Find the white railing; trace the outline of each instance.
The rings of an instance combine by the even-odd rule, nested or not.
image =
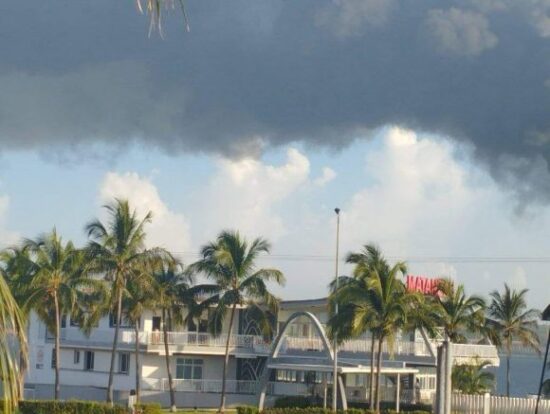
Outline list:
[[[424,341],[411,342],[413,341],[395,341],[391,349],[388,343],[383,343],[382,352],[387,354],[408,355],[426,356],[430,355],[429,350]],[[317,337],[286,337],[283,345],[283,349],[287,349],[307,351],[314,350],[322,350],[323,348],[321,339]],[[346,341],[339,345],[339,351],[359,353],[371,353],[371,339],[353,339]]]
[[[226,346],[228,334],[223,334],[217,337],[207,333],[177,332],[167,332],[167,341],[168,345],[188,346],[209,347],[218,347],[222,348]],[[229,335],[229,344],[230,348],[244,348],[253,349],[264,344],[263,338],[259,336],[249,335]],[[147,341],[149,345],[164,345],[164,336],[162,332],[149,332]]]
[[[82,331],[75,327],[63,328],[60,331],[60,338],[62,343],[76,343],[86,345],[102,345],[111,344],[113,340],[115,331],[114,329],[100,329],[92,330],[89,336],[86,336]],[[119,344],[126,345],[135,344],[135,339],[136,335],[134,330],[122,329],[119,332]],[[139,340],[141,344],[147,344],[147,332],[139,332]],[[49,342],[54,340],[52,335],[48,333],[46,338]]]
[[[193,392],[212,393],[221,393],[222,387],[222,380],[196,380],[174,379],[173,383],[175,391]],[[226,380],[226,393],[251,394],[256,394],[258,386],[258,381],[230,380]],[[161,390],[165,391],[169,390],[169,382],[167,378],[163,378],[161,381]]]
[[[536,398],[514,398],[490,396],[489,394],[481,395],[475,395],[453,394],[451,403],[453,413],[482,414],[522,414],[535,412]],[[550,401],[541,399],[539,407],[539,414],[550,414]]]

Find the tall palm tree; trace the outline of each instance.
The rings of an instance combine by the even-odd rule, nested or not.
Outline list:
[[[507,396],[510,396],[510,362],[513,341],[520,341],[523,345],[531,348],[540,353],[540,342],[536,331],[537,321],[541,314],[536,309],[527,309],[527,305],[525,296],[529,290],[525,289],[519,291],[512,289],[505,283],[503,292],[495,291],[490,293],[491,302],[488,308],[488,312],[490,331],[490,337],[494,344],[505,350],[506,354],[506,388]]]
[[[26,304],[30,289],[29,282],[31,273],[33,270],[32,262],[28,250],[23,248],[14,246],[6,249],[0,252],[0,260],[1,264],[0,271],[10,290],[20,310],[25,328],[29,325],[29,308]],[[19,392],[21,400],[24,396],[24,380],[27,368],[27,359],[23,349],[19,350]]]
[[[216,284],[218,292],[210,298],[208,303],[215,304],[209,322],[209,329],[212,334],[221,335],[223,321],[229,311],[229,322],[225,350],[220,407],[220,413],[225,412],[227,368],[229,361],[229,345],[237,307],[245,305],[260,317],[260,322],[265,329],[269,329],[269,313],[275,314],[279,300],[269,292],[267,283],[272,281],[278,284],[284,284],[284,276],[280,270],[268,268],[257,268],[256,261],[261,253],[270,253],[270,244],[262,238],[255,239],[250,245],[236,231],[222,231],[215,241],[202,247],[201,252],[202,259],[191,265],[189,269],[192,273],[201,273]]]
[[[141,322],[144,311],[148,309],[154,309],[156,305],[156,299],[153,287],[153,280],[149,272],[143,272],[139,277],[133,278],[128,281],[123,298],[123,303],[122,307],[126,316],[134,327],[135,345],[134,351],[135,365],[135,378],[136,404],[140,404],[141,392],[141,373],[140,350],[140,338]]]
[[[378,338],[377,362],[375,394],[375,409],[378,414],[380,411],[380,392],[382,353],[382,349],[384,342],[388,343],[390,350],[394,343],[397,332],[402,328],[406,326],[407,320],[407,313],[414,296],[408,293],[403,282],[398,275],[403,275],[407,272],[405,263],[399,262],[391,267],[386,263],[373,270],[369,279],[369,286],[371,290],[371,308],[375,315],[376,322],[375,332]]]
[[[485,324],[485,301],[480,297],[475,295],[467,296],[463,285],[455,285],[451,279],[442,279],[438,285],[439,294],[435,296],[435,311],[434,316],[437,322],[451,342],[462,343],[466,341],[466,332],[483,333]]]
[[[115,330],[113,340],[107,392],[107,402],[113,403],[113,386],[115,359],[117,350],[120,324],[122,317],[122,305],[123,297],[128,281],[140,277],[144,268],[144,262],[157,252],[145,250],[145,225],[151,221],[152,216],[150,212],[142,218],[138,218],[137,213],[131,209],[127,200],[116,199],[113,203],[104,206],[109,216],[106,225],[97,219],[92,221],[86,225],[86,231],[90,240],[87,249],[94,271],[105,275],[105,279],[111,283],[111,308],[114,312],[115,318]]]
[[[495,377],[493,373],[485,370],[490,364],[489,360],[470,364],[457,365],[453,367],[452,376],[452,389],[465,394],[482,394],[491,390],[494,386]]]
[[[338,277],[338,291],[335,290],[336,282],[331,283],[331,295],[329,299],[331,317],[329,321],[329,335],[335,335],[341,341],[349,338],[364,335],[366,331],[370,333],[370,361],[369,408],[374,410],[374,388],[375,372],[374,368],[376,351],[376,331],[377,324],[376,315],[372,307],[372,293],[369,280],[374,269],[385,266],[381,253],[375,245],[365,245],[360,252],[349,254],[346,259],[347,263],[354,264],[353,277],[344,276]],[[338,314],[334,314],[334,303],[338,303],[340,308]]]
[[[50,331],[54,333],[55,345],[54,350],[55,382],[54,399],[59,399],[60,393],[60,339],[61,317],[76,314],[79,304],[85,302],[84,298],[97,286],[97,281],[89,278],[84,254],[81,250],[77,250],[70,241],[65,244],[54,228],[51,233],[43,235],[35,240],[26,240],[23,247],[29,251],[33,269],[30,275],[29,286],[28,306],[33,309],[46,325]]]
[[[2,378],[3,400],[2,410],[6,414],[10,414],[14,411],[21,396],[20,379],[20,366],[16,363],[17,359],[13,339],[16,342],[25,362],[27,357],[27,342],[25,332],[25,321],[17,303],[11,293],[8,285],[1,274],[0,276],[0,374]]]
[[[183,266],[176,259],[158,261],[153,272],[154,287],[156,304],[156,308],[161,311],[161,322],[163,333],[163,340],[165,351],[165,359],[170,393],[171,409],[172,413],[176,411],[175,392],[169,354],[169,343],[168,332],[172,330],[177,323],[183,323],[183,304],[181,300],[188,292],[191,287],[192,280],[191,276],[183,271]]]

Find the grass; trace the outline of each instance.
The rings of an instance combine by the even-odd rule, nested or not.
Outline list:
[[[187,408],[187,409],[178,410],[176,413],[179,414],[213,414],[217,412],[219,410],[216,408],[208,409],[204,408],[192,409]],[[236,414],[236,409],[229,408],[225,410],[225,414]],[[170,413],[169,407],[165,409],[163,409],[163,412],[168,413]]]

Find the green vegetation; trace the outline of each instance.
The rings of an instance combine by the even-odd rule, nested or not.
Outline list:
[[[452,384],[453,390],[466,394],[481,394],[488,392],[494,388],[495,378],[494,374],[485,370],[489,364],[489,363],[486,361],[474,364],[467,364],[457,365],[453,367],[452,378]]]
[[[493,291],[490,295],[491,299],[491,303],[488,309],[488,317],[491,319],[488,321],[489,335],[494,344],[505,350],[506,354],[506,392],[508,397],[510,394],[510,361],[512,350],[512,341],[518,341],[524,345],[531,348],[540,354],[540,344],[538,336],[535,330],[540,313],[533,309],[527,309],[525,297],[528,291],[526,288],[520,291],[512,290],[506,283],[503,292]]]
[[[25,333],[29,312],[34,311],[55,338],[55,374],[54,401],[60,396],[59,357],[61,318],[70,318],[88,335],[101,317],[111,314],[115,328],[107,389],[107,405],[77,402],[59,403],[52,401],[22,403],[20,412],[38,414],[45,410],[70,410],[82,407],[84,413],[117,413],[121,408],[112,405],[114,363],[122,319],[131,324],[138,338],[143,312],[148,309],[160,311],[165,354],[168,356],[168,331],[195,321],[208,313],[208,331],[216,336],[232,331],[237,309],[243,307],[252,314],[265,335],[270,334],[280,301],[269,290],[268,283],[284,284],[284,276],[278,269],[257,268],[258,257],[271,251],[269,242],[259,237],[248,243],[237,231],[222,231],[213,242],[202,247],[200,260],[186,267],[163,248],[145,248],[146,226],[153,220],[150,212],[139,217],[126,200],[115,200],[106,207],[107,221],[94,220],[85,227],[90,242],[82,249],[62,240],[56,230],[2,251],[0,255],[0,372],[4,385],[3,412],[10,413],[22,395],[24,374],[27,367],[27,347]],[[328,335],[341,341],[366,335],[371,355],[371,376],[368,408],[380,414],[391,409],[379,398],[382,357],[384,345],[391,351],[399,335],[421,330],[423,335],[445,337],[456,343],[464,342],[471,332],[490,338],[496,345],[505,349],[509,358],[513,340],[538,349],[539,344],[534,329],[539,312],[526,308],[526,290],[514,291],[505,284],[503,292],[492,292],[489,307],[480,296],[468,296],[463,286],[444,279],[438,285],[438,295],[424,295],[407,291],[404,281],[405,263],[390,264],[375,245],[365,245],[361,251],[347,255],[347,262],[353,266],[352,275],[339,277],[330,287]],[[453,375],[454,388],[465,393],[478,393],[491,388],[493,381],[483,364],[456,366]],[[277,399],[276,408],[292,414],[314,414],[321,409],[309,407],[317,403],[297,396]],[[227,371],[230,335],[226,339],[219,412],[225,412]],[[176,410],[174,385],[168,357],[166,358],[172,413]],[[138,405],[144,414],[154,414],[160,409],[156,404]],[[139,404],[141,390],[139,368],[136,372],[136,396]],[[255,414],[254,407],[239,407],[240,414]],[[139,344],[136,340],[135,356],[136,366],[140,365]],[[195,284],[195,276],[206,278],[208,284]],[[407,408],[414,410],[427,408],[416,405]],[[279,414],[283,411],[265,410],[269,414]],[[9,345],[14,338],[19,346]],[[359,414],[350,409],[349,414]]]
[[[218,235],[217,240],[202,247],[201,252],[202,259],[190,266],[190,272],[202,274],[214,282],[217,291],[204,302],[204,306],[214,306],[209,322],[209,330],[214,335],[221,335],[223,322],[229,310],[230,315],[227,332],[232,332],[237,306],[247,306],[248,311],[254,313],[258,322],[265,331],[271,329],[270,316],[276,314],[279,300],[268,291],[267,282],[284,283],[284,276],[279,270],[265,268],[257,269],[256,262],[260,254],[270,252],[270,244],[266,239],[256,238],[250,245],[238,232],[223,231]],[[223,413],[225,409],[227,369],[229,358],[230,335],[227,335],[222,380],[221,400],[219,412]]]

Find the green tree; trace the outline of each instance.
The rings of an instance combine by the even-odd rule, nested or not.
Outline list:
[[[466,394],[474,395],[475,394],[482,394],[489,391],[494,388],[494,384],[495,378],[494,374],[485,369],[491,364],[488,360],[481,362],[477,362],[474,364],[467,364],[457,365],[453,367],[452,376],[452,386],[453,390]]]
[[[173,330],[175,326],[187,323],[201,312],[202,308],[198,306],[197,301],[199,295],[208,292],[215,292],[215,286],[201,285],[193,286],[193,279],[190,273],[184,271],[183,266],[178,260],[171,258],[166,259],[157,261],[154,267],[153,273],[155,301],[155,307],[161,311],[161,320],[163,332],[163,337],[166,359],[165,358],[170,393],[171,409],[172,413],[176,411],[175,392],[169,356],[169,331]]]
[[[31,273],[33,269],[28,250],[18,247],[11,247],[4,250],[0,253],[0,260],[1,264],[0,271],[10,290],[19,308],[25,328],[28,326],[29,316],[29,308],[26,304],[30,290],[29,282]],[[19,392],[21,400],[24,396],[24,380],[27,368],[27,359],[24,350],[20,348],[19,355]]]
[[[25,320],[16,301],[12,295],[10,289],[3,276],[0,274],[0,375],[2,379],[3,399],[3,403],[2,408],[4,413],[11,414],[16,407],[19,400],[22,396],[20,388],[20,367],[16,362],[18,359],[15,352],[19,352],[23,359],[26,361],[27,355],[27,344],[25,332]],[[18,347],[14,347],[14,340]]]
[[[374,367],[376,354],[376,348],[377,316],[372,307],[373,299],[373,293],[369,284],[369,280],[374,269],[385,266],[380,252],[374,245],[365,245],[359,253],[350,253],[346,259],[347,263],[354,264],[353,277],[344,276],[338,277],[338,291],[335,282],[331,283],[331,295],[329,299],[331,317],[329,321],[329,333],[331,337],[337,336],[339,343],[350,338],[361,336],[368,332],[370,333],[370,362],[369,405],[370,409],[374,409],[374,395],[375,373]],[[334,314],[336,302],[339,304],[339,312]]]
[[[51,233],[43,235],[35,240],[26,240],[23,248],[29,251],[32,269],[30,273],[28,301],[29,308],[35,311],[39,317],[46,325],[49,331],[53,332],[55,341],[54,351],[55,373],[55,385],[54,398],[59,400],[60,392],[60,333],[61,317],[67,315],[71,316],[79,314],[79,304],[86,303],[86,299],[90,292],[98,288],[98,281],[89,277],[84,252],[75,248],[71,241],[64,244],[62,239],[54,229]]]
[[[215,241],[202,247],[201,252],[202,259],[191,265],[189,269],[192,273],[201,273],[214,282],[217,287],[217,293],[209,298],[208,303],[215,304],[209,322],[209,331],[216,336],[221,334],[224,319],[229,311],[229,322],[225,350],[220,407],[221,414],[225,411],[227,370],[229,360],[229,345],[237,307],[245,305],[257,314],[261,325],[267,330],[270,325],[269,314],[275,314],[279,300],[269,292],[267,283],[272,281],[278,284],[284,284],[284,276],[279,270],[267,268],[257,268],[256,261],[261,253],[269,253],[270,245],[265,239],[257,238],[249,245],[246,240],[242,238],[238,232],[228,231],[222,231]]]
[[[135,369],[135,379],[136,403],[139,404],[141,399],[141,372],[140,349],[140,340],[141,322],[144,311],[148,309],[154,309],[157,304],[153,286],[153,280],[150,272],[144,271],[137,277],[130,279],[127,284],[123,298],[123,302],[122,306],[123,312],[127,318],[132,324],[134,328],[135,345],[134,349]]]
[[[458,343],[462,343],[466,342],[466,332],[483,333],[485,324],[485,301],[480,297],[475,295],[467,296],[463,285],[456,286],[450,279],[443,279],[438,283],[439,294],[435,296],[435,303],[433,316],[451,342]]]
[[[378,339],[377,361],[375,395],[375,409],[378,414],[380,411],[380,389],[382,361],[382,351],[384,342],[387,342],[390,349],[392,349],[398,331],[407,325],[407,312],[413,299],[413,295],[407,293],[405,286],[399,275],[404,275],[406,272],[406,266],[403,262],[399,262],[391,267],[386,263],[382,262],[383,264],[373,270],[369,279],[369,286],[372,292],[371,299],[371,307],[374,312],[376,323],[375,332]]]
[[[137,213],[131,209],[127,200],[116,199],[113,203],[104,206],[109,216],[107,223],[103,224],[100,220],[94,220],[86,225],[86,231],[90,240],[87,249],[94,271],[105,275],[105,279],[111,284],[111,309],[115,316],[115,332],[112,346],[107,393],[107,402],[113,403],[113,384],[115,361],[118,344],[120,323],[122,316],[122,304],[125,291],[128,282],[141,276],[146,262],[158,252],[154,250],[145,250],[145,225],[151,221],[152,216],[150,212],[142,218],[138,218]]]
[[[525,346],[529,347],[540,353],[540,342],[536,331],[537,321],[541,315],[536,309],[527,309],[527,305],[525,297],[529,290],[525,289],[519,291],[512,289],[505,283],[503,292],[495,291],[490,293],[491,302],[488,308],[489,328],[490,337],[494,344],[503,349],[506,353],[506,390],[507,396],[510,396],[510,362],[512,350],[512,342],[518,341]]]

